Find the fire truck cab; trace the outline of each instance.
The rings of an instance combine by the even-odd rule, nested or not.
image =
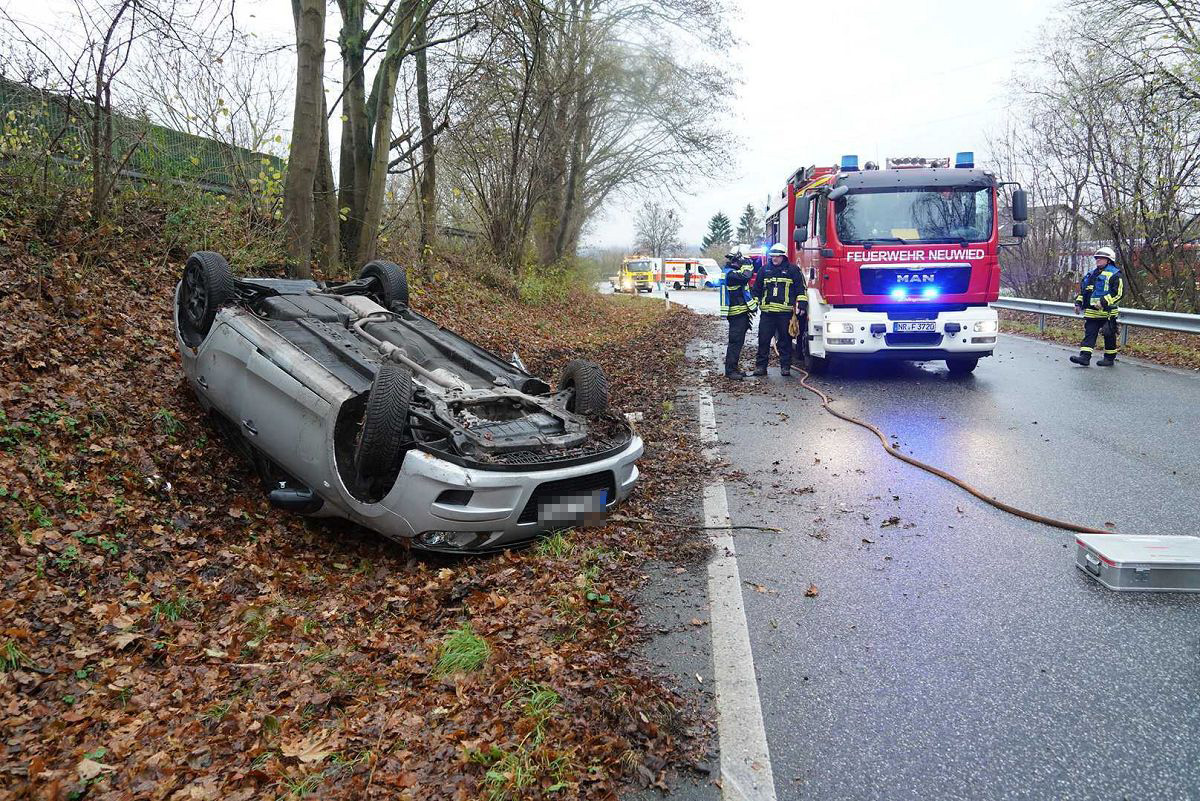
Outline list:
[[[959,153],[952,169],[948,159],[889,159],[886,168],[859,170],[857,156],[844,156],[839,168],[806,167],[795,172],[768,212],[768,239],[788,243],[790,258],[803,269],[808,285],[808,329],[803,358],[807,369],[818,374],[836,359],[944,360],[952,374],[973,372],[980,358],[991,355],[997,339],[998,317],[988,303],[998,297],[1000,284],[998,192],[1004,185],[991,173],[974,167],[972,153]],[[1020,238],[1027,234],[1027,198],[1019,187],[1012,192],[1013,235]]]

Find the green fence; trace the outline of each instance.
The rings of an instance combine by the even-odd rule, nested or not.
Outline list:
[[[133,178],[193,184],[216,191],[230,192],[245,188],[248,180],[257,178],[261,172],[270,173],[283,170],[283,159],[179,131],[114,112],[112,119],[113,133],[113,158],[117,164],[124,162],[123,175]],[[31,140],[48,144],[55,159],[80,162],[90,150],[91,132],[89,113],[93,107],[77,99],[69,103],[66,97],[0,78],[0,123],[7,135],[19,130],[31,134]]]

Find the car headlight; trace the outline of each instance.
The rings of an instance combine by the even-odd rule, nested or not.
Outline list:
[[[983,320],[981,321],[976,321],[973,326],[973,331],[976,333],[995,333],[998,329],[998,322],[995,320]]]
[[[855,331],[855,324],[851,322],[833,321],[835,322],[827,322],[827,331],[831,334],[853,334]]]

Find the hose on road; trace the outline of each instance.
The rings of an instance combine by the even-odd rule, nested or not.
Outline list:
[[[810,376],[807,371],[800,369],[802,375],[801,386],[818,396],[825,411],[840,419],[866,429],[876,435],[887,453],[900,460],[954,484],[982,501],[1009,514],[1034,522],[1073,532],[1099,534],[1110,534],[1114,532],[1086,526],[1072,522],[1060,520],[1021,509],[989,496],[965,481],[943,470],[902,452],[891,445],[884,433],[873,424],[840,411],[832,407],[833,399],[822,390],[808,383]]]

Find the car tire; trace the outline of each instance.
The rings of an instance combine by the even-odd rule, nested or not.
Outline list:
[[[979,358],[956,358],[946,360],[947,367],[951,375],[966,375],[971,373],[977,368]]]
[[[585,360],[572,360],[565,367],[559,382],[559,390],[574,390],[573,396],[568,400],[567,411],[589,417],[602,415],[608,410],[609,394],[609,382],[602,368],[596,363]]]
[[[408,436],[408,416],[414,386],[411,374],[406,368],[393,362],[384,362],[377,373],[370,390],[354,454],[355,467],[360,476],[372,477],[389,475],[397,470]]]
[[[219,309],[236,299],[235,279],[228,263],[220,254],[210,251],[200,251],[190,255],[186,262],[179,291],[178,310],[180,332],[186,344],[196,348],[208,334]]]
[[[374,260],[365,265],[360,272],[359,279],[375,278],[378,286],[379,299],[384,307],[390,308],[395,304],[406,308],[409,303],[409,289],[405,270],[395,263],[383,260]]]

